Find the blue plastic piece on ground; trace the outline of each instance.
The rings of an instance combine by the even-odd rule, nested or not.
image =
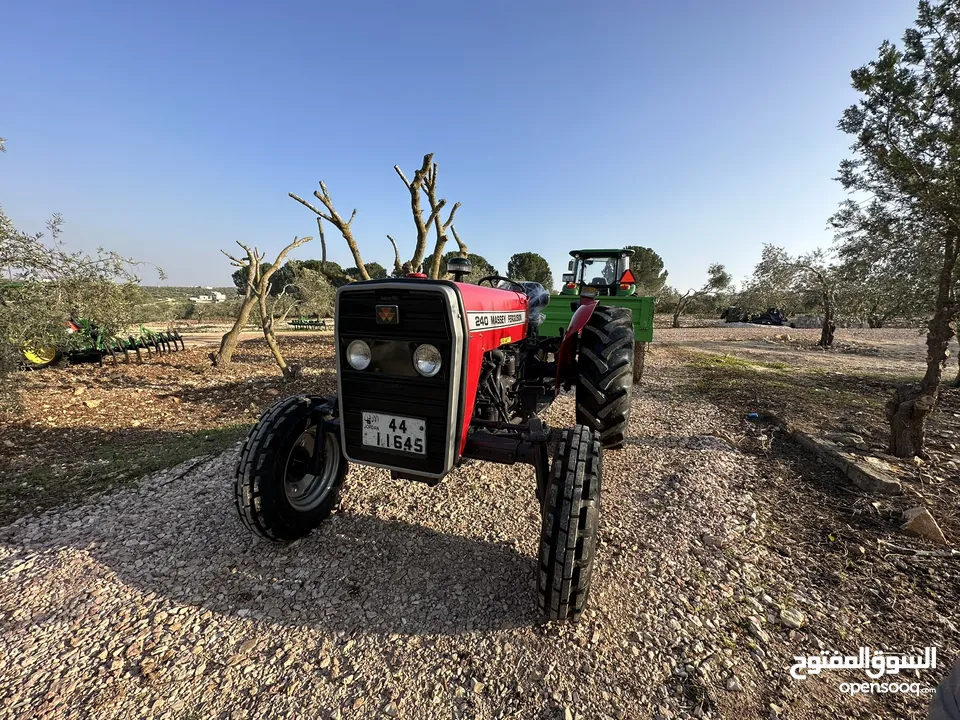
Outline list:
[[[750,412],[752,413],[748,413],[746,417],[750,421],[758,421],[760,418],[759,414],[755,412]]]

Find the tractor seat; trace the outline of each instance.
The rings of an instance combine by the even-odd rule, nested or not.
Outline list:
[[[528,298],[528,321],[531,327],[537,327],[542,324],[545,318],[544,311],[550,300],[550,293],[539,283],[527,281],[522,281],[521,284],[525,293]]]

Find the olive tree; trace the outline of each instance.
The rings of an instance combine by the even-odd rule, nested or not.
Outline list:
[[[752,274],[744,283],[735,301],[741,310],[748,312],[760,312],[773,308],[780,309],[788,315],[793,314],[804,306],[804,301],[797,290],[795,261],[784,248],[771,244],[764,244],[760,260],[755,267]]]
[[[909,229],[910,262],[917,273],[928,266],[936,269],[928,281],[933,301],[928,319],[926,371],[920,383],[900,386],[884,408],[890,427],[890,452],[900,458],[923,454],[925,420],[936,404],[949,344],[955,332],[957,314],[956,277],[960,246],[960,81],[956,69],[960,64],[960,0],[920,1],[915,26],[905,30],[902,47],[885,40],[876,59],[851,72],[852,84],[861,98],[844,112],[838,127],[853,138],[852,155],[840,164],[839,179],[846,190],[868,199],[874,208],[868,216],[887,216]],[[857,231],[864,216],[852,199],[836,215],[833,223],[841,229]]]
[[[708,279],[699,289],[690,289],[684,294],[679,296],[674,307],[672,327],[680,328],[680,317],[693,299],[700,299],[709,294],[718,294],[728,290],[732,282],[732,277],[723,264],[715,263],[709,266],[707,271]]]
[[[296,248],[311,240],[311,237],[296,238],[282,249],[273,263],[263,263],[264,255],[256,249],[237,241],[238,246],[246,253],[243,257],[236,257],[222,251],[235,267],[245,269],[248,280],[247,286],[233,325],[229,331],[223,335],[219,349],[216,353],[210,353],[211,362],[217,367],[225,367],[230,365],[243,328],[248,322],[256,304],[264,337],[284,378],[292,377],[293,372],[284,359],[278,345],[274,331],[274,314],[268,300],[272,289],[271,278],[283,265],[287,255]]]
[[[305,263],[291,263],[294,268],[294,292],[298,301],[297,309],[302,314],[319,317],[328,317],[333,314],[336,288],[323,273],[310,267]]]
[[[936,269],[930,264],[928,255],[924,261],[916,255],[915,234],[919,229],[899,218],[886,215],[882,206],[873,203],[863,208],[856,204],[851,204],[842,209],[843,221],[838,223],[836,243],[839,261],[838,271],[847,313],[870,328],[880,328],[893,318],[919,322],[922,317],[933,311]]]
[[[25,347],[47,347],[66,352],[90,340],[68,330],[68,321],[84,319],[94,324],[102,335],[109,337],[122,334],[134,320],[137,307],[144,299],[135,270],[141,263],[101,248],[94,254],[68,250],[61,238],[63,218],[55,214],[47,224],[47,233],[39,232],[32,234],[17,230],[0,208],[0,346],[0,369],[9,370],[16,366]]]

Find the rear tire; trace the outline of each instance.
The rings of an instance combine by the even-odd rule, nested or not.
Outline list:
[[[597,430],[604,448],[620,448],[626,437],[631,407],[631,392],[634,381],[634,350],[635,340],[632,313],[628,307],[597,306],[581,335],[578,357],[578,376],[576,392],[576,422]]]
[[[296,396],[281,400],[266,411],[250,431],[242,448],[235,475],[235,502],[241,520],[255,534],[275,542],[290,542],[306,536],[331,514],[338,501],[339,492],[348,467],[341,450],[339,433],[325,432],[321,444],[317,445],[318,417],[328,417],[333,407],[332,402],[322,397]],[[319,450],[325,454],[319,475],[312,474],[314,455]]]
[[[590,589],[597,542],[600,506],[600,490],[602,471],[602,450],[598,434],[585,426],[577,425],[564,432],[556,452],[543,502],[539,562],[538,597],[540,610],[547,620],[576,622],[584,609]]]

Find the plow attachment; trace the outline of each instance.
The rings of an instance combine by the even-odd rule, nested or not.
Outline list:
[[[71,352],[69,356],[71,362],[98,362],[102,364],[107,359],[115,365],[121,362],[128,364],[132,362],[141,363],[155,354],[159,356],[186,349],[183,338],[176,330],[162,331],[155,331],[141,326],[136,335],[130,335],[125,338],[104,336],[97,331],[91,333],[91,345]]]

